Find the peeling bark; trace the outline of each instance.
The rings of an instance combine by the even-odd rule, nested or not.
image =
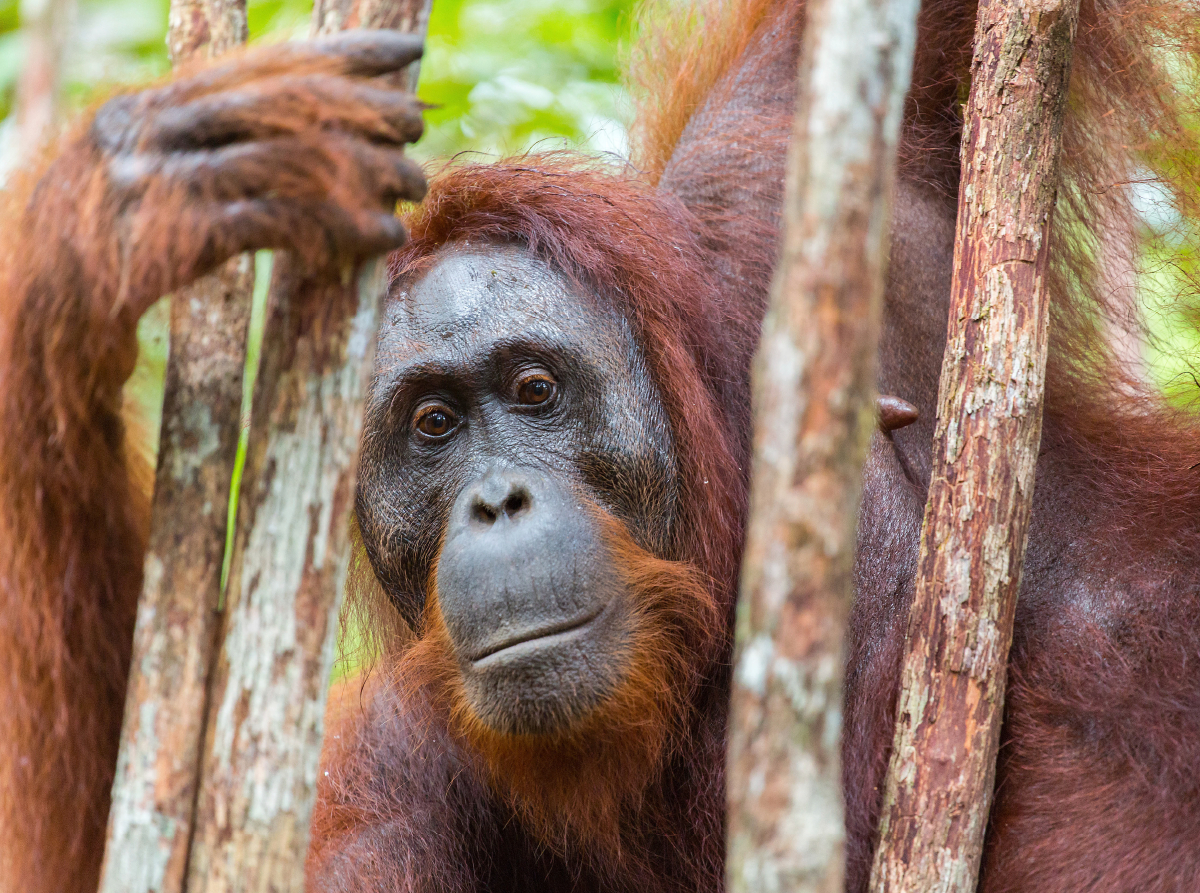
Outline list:
[[[993,791],[996,755],[1002,718],[1007,662],[1029,520],[1040,436],[1047,346],[1048,301],[1045,289],[1048,229],[1057,191],[1060,139],[1079,0],[984,0],[979,6],[971,94],[966,117],[948,341],[942,369],[932,472],[902,674],[896,733],[885,787],[880,842],[872,870],[871,891],[974,891]]]
[[[133,653],[100,889],[104,893],[180,893],[184,886],[208,704],[209,677],[218,644],[220,583],[226,536],[230,486],[240,427],[245,348],[254,276],[253,257],[247,254],[171,296],[170,343],[150,535],[134,637]],[[246,39],[245,0],[177,1],[171,4],[168,44],[176,64],[198,54],[216,56]]]
[[[324,284],[301,279],[286,256],[277,255],[256,389],[228,588],[222,648],[214,674],[201,787],[187,885],[191,893],[238,891],[301,891],[329,680],[335,652],[338,614],[349,562],[349,523],[353,506],[364,397],[372,370],[377,323],[386,277],[384,260],[367,264],[355,284]],[[424,31],[430,3],[362,1],[362,5],[316,6],[314,30],[324,34],[342,27],[408,23]]]
[[[896,144],[915,40],[917,0],[815,0],[808,4],[796,122],[788,167],[784,244],[754,370],[755,421],[751,511],[739,609],[729,756],[729,888],[731,893],[842,890],[844,837],[839,761],[845,621],[852,594],[852,560],[862,464],[875,423],[874,376]]]

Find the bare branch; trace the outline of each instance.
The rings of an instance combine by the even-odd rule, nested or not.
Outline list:
[[[874,374],[896,145],[915,41],[917,0],[815,0],[809,3],[800,70],[799,102],[788,169],[784,245],[754,371],[755,422],[751,514],[739,612],[729,760],[730,824],[728,875],[730,892],[841,891],[844,841],[839,754],[845,621],[851,598],[854,536],[862,466],[875,421]]]
[[[137,619],[123,725],[100,888],[103,893],[125,893],[130,890],[178,893],[184,889],[208,703],[209,678],[218,645],[220,584],[226,538],[230,488],[240,429],[243,373],[254,269],[252,256],[246,254],[176,293],[171,299],[170,346],[150,534]],[[168,43],[176,64],[198,54],[214,56],[246,40],[246,0],[176,0],[171,4]]]
[[[984,0],[979,4],[971,94],[966,117],[949,329],[940,387],[932,473],[902,675],[895,738],[885,789],[880,842],[872,870],[871,891],[974,891],[991,803],[1009,652],[1031,506],[1041,427],[1047,347],[1048,303],[1045,287],[1048,228],[1058,185],[1058,156],[1079,0]]]

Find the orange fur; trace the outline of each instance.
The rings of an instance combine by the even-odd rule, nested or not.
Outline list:
[[[683,15],[665,4],[648,15],[630,80],[644,95],[634,133],[640,180],[552,156],[447,172],[412,221],[417,243],[397,267],[406,275],[455,239],[518,241],[612,303],[633,325],[664,395],[679,448],[684,535],[659,559],[632,550],[615,528],[609,534],[644,615],[625,685],[570,732],[537,742],[496,735],[464,712],[430,598],[430,633],[416,645],[366,574],[363,604],[374,603],[388,669],[421,699],[445,694],[455,736],[477,748],[492,785],[535,830],[539,847],[591,841],[611,851],[632,841],[612,834],[619,816],[637,808],[647,781],[675,761],[706,772],[661,821],[705,826],[684,857],[711,879],[721,875],[721,687],[745,505],[747,417],[742,386],[774,250],[775,221],[735,206],[703,214],[653,190],[697,108],[728,95],[729,80],[770,15],[802,19],[800,0],[714,0]],[[1096,568],[1131,573],[1136,611],[1125,606],[1112,633],[1091,616],[1030,620],[1016,649],[1008,744],[984,879],[992,888],[1085,889],[1102,868],[1133,889],[1170,889],[1163,864],[1189,867],[1190,811],[1179,803],[1195,762],[1194,626],[1200,539],[1195,418],[1173,410],[1112,355],[1106,325],[1143,326],[1129,297],[1109,290],[1098,270],[1113,230],[1141,231],[1126,184],[1146,169],[1161,181],[1185,228],[1199,215],[1194,90],[1200,47],[1200,14],[1192,4],[1131,0],[1084,0],[1064,143],[1063,184],[1052,239],[1054,316],[1043,454],[1070,474],[1064,502],[1082,498],[1094,521],[1063,556],[1094,555]],[[236,233],[207,229],[205,201],[235,182],[273,182],[295,198],[327,197],[354,214],[373,200],[375,184],[329,136],[341,125],[389,137],[387,123],[374,111],[333,102],[323,87],[283,95],[267,122],[296,136],[296,168],[252,164],[189,188],[154,180],[133,208],[117,207],[86,119],[58,145],[58,157],[15,177],[5,192],[0,260],[0,677],[4,733],[0,738],[0,888],[32,892],[88,890],[98,869],[145,537],[147,468],[125,447],[119,388],[133,366],[135,320],[150,302],[241,246]],[[952,199],[957,190],[960,103],[967,86],[975,6],[955,0],[926,0],[901,149],[901,177]],[[885,764],[893,681],[884,668],[865,697],[881,719],[851,742],[847,757],[852,844],[865,865],[877,806],[871,766]],[[685,166],[716,196],[747,159],[781,156],[789,132],[785,115],[749,116],[755,140],[721,129],[720,108]],[[361,793],[373,759],[396,758],[349,718],[327,750],[335,789]],[[256,78],[298,73],[294,63],[273,50],[205,71],[167,96],[174,105]],[[326,849],[374,822],[403,820],[370,790],[317,816]],[[347,250],[313,214],[299,212],[279,222],[289,241],[316,265],[338,266]],[[1176,824],[1158,865],[1127,858],[1121,847],[1126,828],[1159,827],[1159,816]],[[456,866],[444,858],[438,864],[375,868],[392,886],[451,878]],[[1084,723],[1105,747],[1082,752],[1073,724]],[[1159,240],[1167,264],[1188,261],[1170,233]],[[693,725],[687,705],[698,687],[711,713]],[[441,777],[412,775],[432,800],[445,791]],[[1188,312],[1193,291],[1183,277],[1173,312]],[[874,638],[861,647],[864,662],[891,646]],[[312,63],[302,73],[333,76],[326,63]],[[707,660],[711,677],[692,675]]]
[[[48,183],[40,177],[46,168],[18,176],[6,197],[0,336],[2,406],[0,440],[0,685],[4,732],[0,737],[0,820],[5,839],[0,847],[0,888],[17,890],[83,890],[95,884],[124,699],[124,689],[148,517],[147,494],[134,483],[151,477],[125,450],[119,385],[132,369],[136,351],[132,315],[102,298],[117,292],[119,263],[103,231],[107,223],[106,188],[90,150],[69,150],[54,163],[55,178]]]
[[[0,889],[36,893],[86,893],[97,884],[119,736],[147,531],[151,473],[137,426],[125,426],[121,388],[135,366],[137,319],[157,299],[246,247],[264,247],[222,218],[222,205],[269,182],[293,204],[278,220],[276,247],[301,248],[311,270],[335,273],[355,256],[355,215],[383,204],[373,170],[356,163],[345,129],[393,144],[401,137],[379,109],[332,96],[340,63],[330,56],[300,62],[287,51],[252,51],[213,68],[191,69],[179,79],[134,99],[138,122],[159,111],[259,79],[280,95],[269,123],[278,137],[295,140],[294,163],[267,165],[259,159],[198,169],[190,179],[149,166],[138,190],[117,187],[91,116],[84,116],[40,162],[14,174],[5,188],[0,216],[0,716]],[[319,75],[319,84],[284,77]]]

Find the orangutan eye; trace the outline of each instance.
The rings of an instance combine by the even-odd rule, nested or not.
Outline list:
[[[533,406],[545,404],[555,395],[556,387],[553,378],[547,373],[539,371],[525,375],[519,381],[517,387],[517,398],[520,405]]]
[[[419,407],[414,416],[414,426],[417,431],[429,438],[441,438],[452,432],[457,426],[458,420],[452,411],[442,403],[426,403]]]

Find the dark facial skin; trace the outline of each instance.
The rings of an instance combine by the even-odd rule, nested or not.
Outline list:
[[[671,434],[661,402],[628,324],[609,307],[519,248],[448,249],[419,281],[392,295],[380,332],[376,376],[368,403],[357,511],[368,553],[380,581],[410,624],[419,629],[428,587],[433,585],[475,715],[500,731],[551,732],[594,705],[621,680],[621,651],[629,635],[632,606],[601,533],[597,513],[606,511],[625,523],[640,546],[662,555],[670,543],[676,488]]]

